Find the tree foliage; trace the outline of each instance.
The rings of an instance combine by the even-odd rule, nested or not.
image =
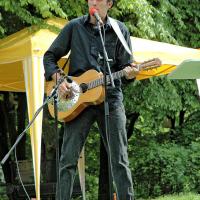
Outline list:
[[[128,0],[121,0],[117,2],[117,7],[114,7],[112,12],[114,16],[126,22],[132,34],[144,38],[152,39],[171,43],[193,47],[199,47],[200,45],[199,41],[200,37],[200,26],[199,28],[200,20],[199,12],[200,8],[199,1],[197,0],[192,1],[184,0]]]
[[[168,80],[164,77],[158,77],[140,82],[135,82],[125,88],[125,103],[128,116],[131,116],[130,113],[138,113],[139,117],[134,126],[133,135],[129,142],[129,155],[132,168],[134,182],[137,197],[143,197],[155,196],[168,193],[194,191],[199,192],[199,185],[198,181],[199,175],[198,167],[199,169],[198,159],[196,156],[197,150],[200,146],[199,139],[199,132],[200,130],[199,125],[200,107],[198,93],[196,84],[193,80],[171,81]],[[195,170],[195,174],[191,172]]]
[[[190,0],[160,0],[162,1],[154,0],[118,0],[112,9],[110,15],[125,22],[132,34],[139,37],[146,38],[193,47],[200,47],[200,22],[200,5],[198,0],[188,1]],[[38,24],[42,23],[42,20],[53,16],[57,16],[70,19],[87,13],[86,0],[50,0],[52,1],[44,0],[0,0],[0,12],[2,12],[0,24],[0,29],[1,37],[3,37],[18,30],[15,24],[19,22],[25,26],[29,26],[33,24]],[[14,25],[10,20],[7,21],[7,16],[11,16],[14,21]],[[11,27],[15,26],[16,29],[9,28],[8,23]],[[12,29],[12,31],[8,30]]]

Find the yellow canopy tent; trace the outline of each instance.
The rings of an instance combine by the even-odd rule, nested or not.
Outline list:
[[[26,28],[14,34],[9,36],[4,39],[0,40],[0,91],[10,91],[21,92],[26,91],[28,106],[29,122],[33,117],[33,116],[39,107],[43,104],[44,92],[44,79],[43,56],[44,52],[47,50],[51,43],[55,38],[57,34],[46,29],[37,30],[36,27],[32,27],[30,28]],[[38,116],[33,124],[30,129],[31,142],[33,162],[35,183],[36,189],[36,195],[38,200],[40,199],[40,168],[41,146],[42,120],[43,115],[42,111]],[[54,18],[56,19],[49,20],[48,23],[57,27],[61,28],[66,24],[66,20],[62,19]]]
[[[44,83],[43,55],[55,38],[56,34],[46,29],[35,30],[34,28],[26,28],[18,32],[1,40],[0,41],[0,91],[13,91],[17,92],[26,91],[28,104],[29,120],[32,119],[35,112],[43,104]],[[198,50],[148,40],[132,37],[133,52],[136,61],[141,62],[158,56],[162,61],[163,65],[159,68],[141,72],[137,77],[138,80],[162,74],[166,74],[173,70],[175,66],[179,64],[184,60],[188,58],[200,58],[200,51]],[[35,183],[37,200],[40,200],[40,161],[41,147],[42,119],[42,111],[30,129],[31,143],[32,149]],[[85,195],[84,162],[84,155],[82,155],[79,164],[79,171],[82,190]],[[56,18],[48,21],[49,24],[53,24],[61,29],[67,21],[65,20]]]
[[[164,74],[168,74],[173,70],[175,69],[177,65],[181,64],[184,60],[191,59],[199,59],[200,57],[200,50],[198,49],[194,49],[166,43],[149,40],[140,38],[133,37],[131,38],[133,50],[133,54],[137,62],[141,62],[145,60],[147,60],[158,57],[162,62],[162,66],[158,68],[146,71],[142,71],[136,78],[139,80],[151,77],[152,76],[158,76]]]

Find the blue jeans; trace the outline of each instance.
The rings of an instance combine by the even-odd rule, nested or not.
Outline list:
[[[95,121],[97,122],[101,136],[102,136],[106,148],[107,150],[107,144],[105,134],[105,130],[104,111],[103,104],[96,106],[91,106],[87,108],[76,118],[72,121],[65,124],[65,129],[63,138],[63,142],[61,151],[60,166],[60,196],[59,200],[70,200],[72,194],[74,181],[78,159],[81,151],[84,145],[89,132],[90,128]],[[123,104],[121,103],[118,107],[110,111],[109,124],[110,131],[109,132],[109,142],[111,153],[111,158],[113,177],[115,183],[117,188],[118,200],[133,200],[133,188],[132,181],[131,172],[129,168],[129,164],[127,152],[127,143],[126,122],[126,118]]]

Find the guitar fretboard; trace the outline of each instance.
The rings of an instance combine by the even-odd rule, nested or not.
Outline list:
[[[146,61],[140,64],[136,64],[138,65],[136,66],[139,71],[146,68],[148,70],[147,66],[148,67],[154,66],[158,66],[162,63],[158,63],[161,62],[157,59],[151,59],[153,60]],[[87,89],[91,89],[97,87],[101,85],[104,85],[104,76],[100,78],[92,81],[88,83],[87,84]],[[121,77],[125,76],[125,71],[123,70],[119,70],[121,71],[118,71],[114,73],[113,74],[112,72],[113,80],[121,78]],[[110,84],[110,78],[107,74],[106,79],[107,79],[106,82],[108,84]]]
[[[88,89],[91,89],[97,87],[101,85],[104,85],[104,77],[102,77],[100,78],[95,80],[88,83],[87,82]],[[114,73],[112,73],[113,79],[113,80],[118,79],[124,76],[125,74],[126,73],[122,70],[119,71]],[[106,79],[107,84],[110,84],[110,78],[107,74],[106,78],[107,80]]]

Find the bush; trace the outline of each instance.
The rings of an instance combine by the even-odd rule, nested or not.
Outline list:
[[[141,197],[145,198],[150,197],[155,197],[160,195],[192,191],[199,192],[200,186],[199,188],[200,168],[199,156],[200,144],[198,143],[192,143],[190,146],[186,147],[173,143],[159,144],[152,140],[148,142],[143,142],[141,141],[134,146],[130,153],[130,161],[132,169],[133,178],[136,197]]]

